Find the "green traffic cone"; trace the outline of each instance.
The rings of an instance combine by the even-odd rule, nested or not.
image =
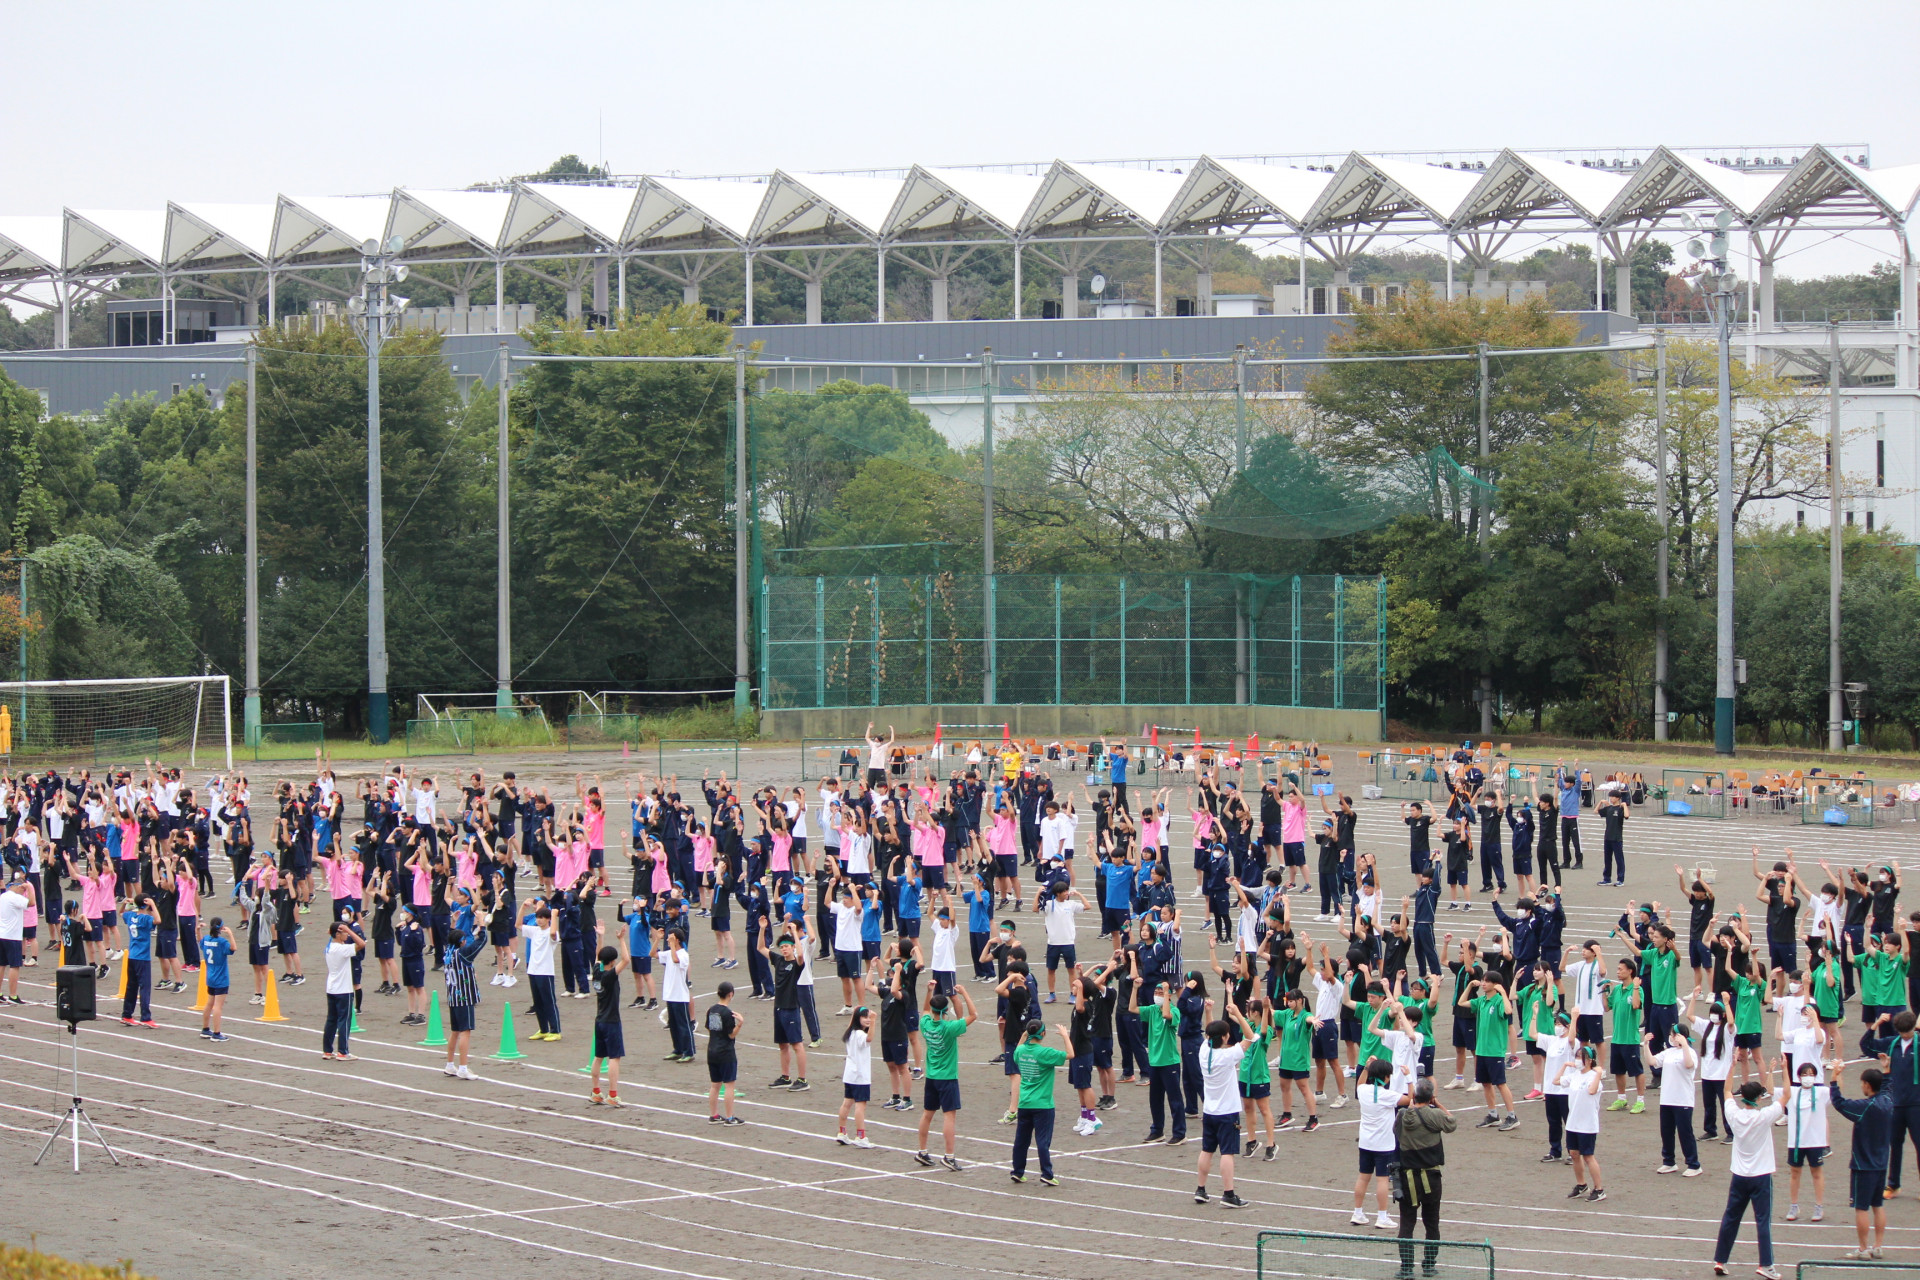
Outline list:
[[[419,1044],[429,1047],[444,1047],[448,1042],[445,1034],[441,1003],[441,993],[436,990],[431,993],[427,1036]]]
[[[494,1060],[519,1060],[528,1056],[517,1049],[513,1015],[510,999],[503,1002],[503,1017],[500,1050],[489,1057]]]
[[[364,1032],[364,1029],[360,1022],[358,1015],[359,1011],[357,1003],[352,1009],[350,1031],[353,1034],[360,1034]]]
[[[595,1059],[590,1050],[589,1057],[586,1064],[576,1069],[579,1074],[592,1074]]]

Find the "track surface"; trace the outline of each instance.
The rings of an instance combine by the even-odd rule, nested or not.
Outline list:
[[[1055,1155],[1063,1186],[1012,1185],[1006,1175],[1011,1130],[995,1124],[1007,1096],[988,1020],[962,1043],[961,1174],[918,1168],[911,1159],[917,1114],[869,1110],[870,1152],[838,1147],[832,1138],[839,1093],[837,990],[829,970],[819,976],[826,1037],[811,1059],[812,1092],[768,1091],[777,1069],[768,1004],[741,1001],[742,1128],[707,1123],[705,1070],[662,1062],[668,1035],[652,1015],[629,1010],[624,1111],[587,1106],[580,1067],[590,1050],[588,1002],[562,1000],[563,1042],[522,1042],[523,1062],[485,1061],[499,1042],[502,989],[483,986],[472,1083],[441,1075],[442,1050],[419,1047],[400,1000],[368,996],[352,1065],[321,1061],[322,981],[280,990],[288,1023],[253,1022],[240,966],[223,1046],[199,1040],[191,993],[155,998],[158,1032],[102,1021],[81,1030],[83,1088],[91,1116],[127,1163],[117,1169],[89,1142],[76,1181],[65,1142],[37,1169],[29,1164],[67,1095],[62,1033],[43,1004],[0,1014],[0,1163],[13,1194],[3,1236],[79,1259],[133,1259],[141,1272],[172,1280],[218,1271],[251,1276],[320,1277],[369,1268],[484,1268],[489,1276],[664,1274],[721,1280],[792,1276],[879,1280],[1006,1276],[1101,1280],[1123,1267],[1199,1279],[1253,1274],[1255,1232],[1274,1227],[1387,1234],[1349,1226],[1357,1111],[1324,1111],[1318,1133],[1282,1132],[1277,1162],[1239,1161],[1238,1185],[1253,1207],[1238,1213],[1190,1202],[1198,1129],[1183,1149],[1135,1145],[1146,1128],[1146,1090],[1126,1087],[1095,1138],[1074,1136],[1065,1081]],[[1495,1243],[1502,1274],[1630,1280],[1705,1275],[1726,1187],[1727,1147],[1703,1146],[1704,1177],[1658,1177],[1658,1115],[1606,1114],[1599,1149],[1610,1200],[1568,1208],[1569,1169],[1539,1164],[1546,1138],[1538,1104],[1521,1103],[1518,1132],[1471,1132],[1478,1096],[1446,1091],[1464,1127],[1447,1141],[1445,1234]],[[1838,832],[1771,819],[1718,822],[1637,817],[1627,825],[1629,888],[1597,889],[1598,821],[1582,822],[1596,860],[1568,878],[1569,944],[1608,933],[1626,898],[1675,900],[1674,864],[1716,866],[1723,910],[1752,894],[1748,848],[1795,848],[1811,880],[1815,862],[1901,861],[1918,872],[1914,828]],[[1787,1166],[1781,1153],[1774,1235],[1781,1262],[1834,1257],[1854,1243],[1845,1197],[1846,1121],[1836,1116],[1825,1221],[1784,1223]],[[1378,856],[1391,900],[1407,887],[1404,831],[1393,802],[1364,802],[1359,847]],[[598,768],[616,806],[632,767],[611,756],[521,767],[521,777],[571,794],[573,768]],[[1889,1259],[1920,1265],[1920,1198],[1910,1189],[1889,1207]],[[745,780],[793,783],[797,750],[763,747],[741,753]],[[715,985],[710,936],[695,925],[696,1000]],[[23,996],[51,1003],[51,955],[23,974]],[[1441,910],[1439,929],[1467,932],[1492,918],[1483,901],[1466,917]],[[1176,791],[1176,873],[1184,896],[1191,888],[1177,853],[1188,826]],[[523,1036],[530,1026],[524,984],[511,990]],[[1733,1262],[1750,1268],[1755,1256],[1750,1222]],[[473,762],[439,762],[445,791]],[[1098,921],[1083,916],[1083,956]]]

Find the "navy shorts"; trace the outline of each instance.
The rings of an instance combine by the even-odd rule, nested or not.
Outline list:
[[[958,1112],[961,1108],[961,1103],[958,1080],[926,1078],[923,1082],[923,1110],[931,1112]]]
[[[395,947],[393,938],[375,939],[374,946],[374,952],[376,960],[392,960],[395,955]]]
[[[1644,1074],[1639,1044],[1627,1045],[1615,1043],[1610,1047],[1609,1062],[1609,1073],[1618,1076],[1638,1077]]]
[[[775,1044],[803,1044],[805,1039],[802,1033],[800,1011],[796,1009],[776,1009],[773,1014],[775,1039]]]
[[[1238,1085],[1238,1092],[1240,1097],[1247,1100],[1257,1100],[1269,1098],[1271,1094],[1271,1081],[1252,1083],[1241,1081]],[[1305,1078],[1306,1072],[1298,1072],[1296,1078]]]
[[[1474,1049],[1477,1039],[1477,1023],[1472,1015],[1456,1015],[1453,1022],[1451,1044],[1454,1049]]]
[[[1103,907],[1101,911],[1101,932],[1103,936],[1125,932],[1129,924],[1129,912],[1124,908]]]
[[[1397,1151],[1371,1151],[1363,1148],[1358,1151],[1358,1171],[1361,1175],[1385,1177],[1389,1175],[1390,1166],[1397,1160]]]
[[[1098,1070],[1111,1070],[1113,1065],[1113,1041],[1111,1037],[1095,1036],[1091,1043],[1091,1054],[1093,1065]]]
[[[1306,1081],[1309,1077],[1309,1071],[1304,1069],[1275,1068],[1278,1079],[1292,1081]]]
[[[1500,1086],[1506,1084],[1506,1066],[1504,1057],[1475,1057],[1475,1083],[1485,1085]]]
[[[249,963],[256,967],[265,967],[271,963],[271,947],[249,944]],[[416,982],[409,985],[422,985]]]
[[[1757,1049],[1761,1047],[1762,1035],[1758,1031],[1748,1033],[1735,1033],[1735,1048],[1740,1049]]]
[[[1018,873],[1018,857],[1013,855],[995,855],[994,860],[995,864],[994,875],[998,878],[1009,880],[1017,879]]]
[[[1579,1133],[1568,1131],[1565,1135],[1567,1153],[1591,1157],[1595,1154],[1597,1133]]]
[[[1203,847],[1198,847],[1193,850],[1193,866],[1195,870],[1204,870],[1208,867],[1211,856],[1209,850]]]
[[[291,930],[278,937],[277,944],[279,952],[283,955],[291,955],[298,954],[298,947],[297,934]]]
[[[835,949],[836,973],[842,979],[858,979],[862,972],[862,957],[861,952]]]
[[[897,917],[897,937],[919,938],[921,932],[921,917]]]
[[[593,1054],[594,1058],[616,1059],[623,1058],[625,1054],[622,1023],[616,1021],[610,1022],[595,1022],[593,1028]]]
[[[1343,1010],[1340,1016],[1339,1025],[1339,1032],[1341,1040],[1348,1043],[1358,1044],[1361,1038],[1361,1028],[1357,1017]]]
[[[871,1084],[843,1083],[843,1097],[847,1100],[862,1103],[870,1101],[871,1093]]]
[[[1339,1059],[1339,1042],[1338,1029],[1332,1021],[1326,1021],[1315,1027],[1312,1032],[1311,1041],[1311,1053],[1314,1060],[1331,1062]]]
[[[870,940],[863,939],[861,954],[864,960],[879,959],[881,952],[881,944],[878,939]]]
[[[154,942],[156,959],[172,959],[177,957],[177,934],[168,930],[161,930],[156,932]]]
[[[0,939],[0,968],[21,968],[23,961],[23,949],[21,939]]]
[[[935,890],[944,890],[948,887],[946,877],[944,865],[922,866],[921,875],[923,889],[930,891]]]
[[[1282,844],[1284,864],[1291,867],[1304,867],[1306,863],[1305,842],[1286,842]]]
[[[1238,1154],[1240,1141],[1240,1118],[1238,1114],[1222,1116],[1202,1114],[1202,1151],[1209,1154],[1217,1152],[1229,1155]]]
[[[1575,1021],[1575,1034],[1579,1042],[1591,1045],[1598,1045],[1606,1040],[1603,1015],[1595,1014],[1577,1014]]]
[[[1882,1207],[1884,1203],[1887,1177],[1887,1170],[1851,1170],[1850,1176],[1849,1198],[1851,1207],[1858,1211]]]
[[[1788,1162],[1790,1167],[1797,1168],[1803,1167],[1822,1168],[1831,1148],[1824,1146],[1808,1148],[1790,1147],[1788,1151]]]
[[[230,989],[229,985],[222,985],[218,986],[208,986],[207,991],[209,996],[223,996],[228,994]]]
[[[909,1059],[907,1039],[882,1040],[881,1044],[883,1061],[890,1065],[906,1065]]]
[[[425,960],[418,958],[402,960],[402,987],[419,988],[425,987]],[[264,965],[267,961],[263,958],[255,962]]]
[[[1062,945],[1048,944],[1046,951],[1046,967],[1051,972],[1056,970],[1063,961],[1070,970],[1077,964],[1077,955],[1075,946],[1071,944]]]
[[[473,1032],[475,1023],[475,1006],[449,1005],[447,1009],[448,1019],[448,1031],[453,1032]]]
[[[737,1078],[738,1063],[736,1055],[730,1053],[723,1059],[717,1060],[709,1055],[708,1062],[710,1084],[732,1084]]]
[[[1092,1055],[1088,1053],[1071,1057],[1067,1064],[1068,1072],[1067,1077],[1069,1087],[1076,1089],[1088,1089],[1092,1087],[1092,1078],[1094,1067]]]

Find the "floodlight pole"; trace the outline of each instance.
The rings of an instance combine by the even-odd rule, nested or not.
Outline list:
[[[1477,346],[1479,383],[1478,390],[1478,452],[1481,487],[1475,489],[1474,502],[1478,517],[1478,539],[1483,566],[1490,561],[1490,526],[1492,512],[1486,501],[1485,484],[1490,473],[1490,403],[1489,344],[1483,340]],[[1483,666],[1480,676],[1480,734],[1484,739],[1493,732],[1493,680],[1489,666]]]
[[[250,746],[258,743],[260,735],[261,705],[259,672],[257,474],[257,342],[249,340],[246,350],[245,536],[243,742]]]
[[[1236,591],[1236,645],[1235,704],[1245,705],[1248,699],[1249,652],[1249,612],[1252,602],[1248,584],[1243,583]],[[1247,352],[1244,344],[1237,344],[1233,354],[1235,386],[1236,441],[1235,446],[1235,476],[1243,475],[1246,469],[1248,446],[1247,440],[1246,391]]]
[[[983,398],[983,435],[982,458],[983,498],[983,667],[982,703],[990,707],[996,703],[996,629],[994,580],[995,568],[993,464],[993,405],[995,366],[990,347],[984,347],[981,363]]]
[[[1830,546],[1829,619],[1829,717],[1828,750],[1836,754],[1845,751],[1843,695],[1843,668],[1841,642],[1841,598],[1843,575],[1844,492],[1840,409],[1841,363],[1839,323],[1829,320],[1829,421],[1828,464],[1830,487],[1829,541]]]
[[[738,345],[735,349],[735,414],[735,658],[736,674],[733,709],[737,720],[750,712],[750,676],[748,642],[749,619],[748,474],[747,458],[749,437],[746,403],[747,349]]]
[[[1717,464],[1718,484],[1716,618],[1716,683],[1714,733],[1716,755],[1730,756],[1734,753],[1735,722],[1734,594],[1734,474],[1730,353],[1733,292],[1727,285],[1728,272],[1716,271],[1717,339]]]
[[[1655,331],[1656,374],[1655,403],[1656,465],[1656,505],[1661,534],[1657,547],[1657,587],[1660,611],[1656,621],[1654,671],[1654,739],[1659,742],[1668,741],[1668,635],[1666,609],[1669,596],[1669,556],[1670,552],[1666,425],[1667,393],[1667,348],[1664,328]]]
[[[498,345],[497,388],[496,477],[497,493],[497,580],[496,584],[497,676],[496,711],[507,712],[512,710],[511,623],[509,414],[510,350],[503,338]]]
[[[397,317],[407,301],[390,296],[389,284],[405,277],[406,267],[396,262],[403,243],[397,236],[385,247],[370,241],[371,253],[363,245],[361,315],[367,357],[368,579],[367,646],[369,687],[368,726],[370,740],[377,745],[390,740],[384,577],[384,540],[379,395],[379,358],[389,324]]]

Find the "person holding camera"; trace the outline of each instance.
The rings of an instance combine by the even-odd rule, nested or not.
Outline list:
[[[1432,1077],[1423,1077],[1414,1084],[1410,1100],[1405,1101],[1396,1119],[1400,1192],[1400,1278],[1407,1280],[1413,1275],[1414,1248],[1411,1242],[1416,1218],[1424,1222],[1426,1240],[1440,1240],[1441,1174],[1445,1160],[1444,1135],[1456,1131],[1457,1121],[1445,1106],[1437,1102]],[[1436,1274],[1438,1246],[1429,1244],[1424,1251],[1423,1273],[1430,1276]]]

